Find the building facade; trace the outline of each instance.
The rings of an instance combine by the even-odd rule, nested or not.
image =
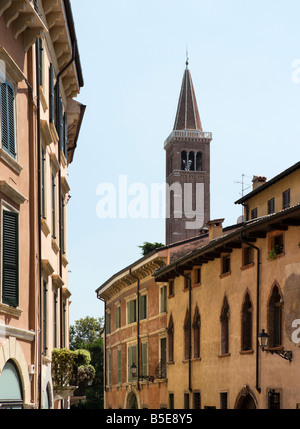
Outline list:
[[[222,228],[222,218],[209,223],[209,242],[154,273],[156,282],[169,282],[168,313],[168,355],[167,362],[169,408],[270,409],[299,409],[300,398],[299,371],[299,318],[300,312],[299,287],[300,197],[299,193],[300,177],[299,162],[269,181],[255,177],[253,191],[236,202],[244,205],[246,221],[231,227]],[[268,345],[262,349],[258,340],[263,331],[268,334]]]
[[[56,395],[52,384],[51,357],[52,349],[68,347],[68,318],[70,290],[68,286],[67,207],[70,189],[67,178],[68,165],[72,162],[85,107],[73,99],[78,95],[83,84],[83,80],[71,7],[69,0],[43,0],[35,1],[23,0],[19,2],[3,1],[0,6],[0,93],[1,97],[0,198],[1,247],[0,312],[0,408],[59,408],[68,406],[68,401]]]

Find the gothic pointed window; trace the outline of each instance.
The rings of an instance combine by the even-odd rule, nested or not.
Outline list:
[[[269,302],[268,311],[269,309],[268,325],[270,339],[269,337],[269,343],[270,347],[275,347],[283,345],[282,344],[282,299],[279,289],[276,283],[273,288],[271,296]]]
[[[188,170],[187,153],[186,151],[182,151],[181,154],[181,170],[186,171]]]
[[[172,314],[171,314],[167,331],[168,335],[168,360],[169,362],[173,362],[174,360],[174,326]]]
[[[201,152],[197,152],[196,159],[196,171],[202,171],[202,154]]]
[[[250,298],[248,291],[245,297],[242,309],[242,350],[244,351],[251,350],[252,348],[252,337],[253,311],[252,304]]]
[[[198,307],[196,307],[193,322],[193,330],[194,350],[194,358],[199,358],[200,356],[200,316],[199,312]]]
[[[190,355],[190,319],[189,312],[187,309],[184,324],[184,357],[185,359],[189,359]]]
[[[229,307],[228,302],[226,297],[225,296],[223,303],[220,320],[221,324],[221,354],[225,354],[229,353]]]

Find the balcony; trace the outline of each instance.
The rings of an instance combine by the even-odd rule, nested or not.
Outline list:
[[[166,148],[170,141],[176,138],[179,139],[187,139],[191,140],[198,139],[212,140],[212,133],[210,132],[206,132],[194,130],[174,130],[169,136],[166,140],[164,146]]]

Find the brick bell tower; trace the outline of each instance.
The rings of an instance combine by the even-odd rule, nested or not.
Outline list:
[[[166,245],[199,235],[201,230],[210,219],[210,144],[213,134],[203,131],[200,119],[190,71],[187,60],[182,82],[177,111],[173,130],[165,142],[164,147],[166,153]]]

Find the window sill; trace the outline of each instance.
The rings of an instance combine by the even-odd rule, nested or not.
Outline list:
[[[284,251],[283,253],[281,253],[272,258],[271,259],[268,255],[267,260],[270,261],[274,261],[281,258],[285,256],[285,255]]]
[[[219,275],[220,280],[221,279],[227,277],[231,275],[231,271],[228,272],[224,273],[223,273]]]
[[[198,284],[195,284],[191,287],[194,289],[201,287],[201,283],[196,283]]]
[[[250,349],[252,350],[241,350],[239,353],[242,355],[247,355],[255,353],[254,352],[254,350]]]
[[[241,266],[240,269],[243,271],[253,267],[254,265],[253,261],[252,263],[250,263],[246,265]]]
[[[227,352],[229,353],[226,353],[218,355],[219,358],[227,357],[231,356],[231,353]]]
[[[7,315],[19,318],[21,315],[23,311],[18,306],[17,308],[13,307],[10,306],[6,304],[0,303],[0,313],[3,314],[7,314]]]
[[[170,294],[169,296],[168,294],[168,299],[170,299],[176,296],[174,295],[176,294]]]
[[[19,176],[23,168],[14,158],[7,153],[4,149],[0,148],[0,160],[4,162],[6,164]]]

